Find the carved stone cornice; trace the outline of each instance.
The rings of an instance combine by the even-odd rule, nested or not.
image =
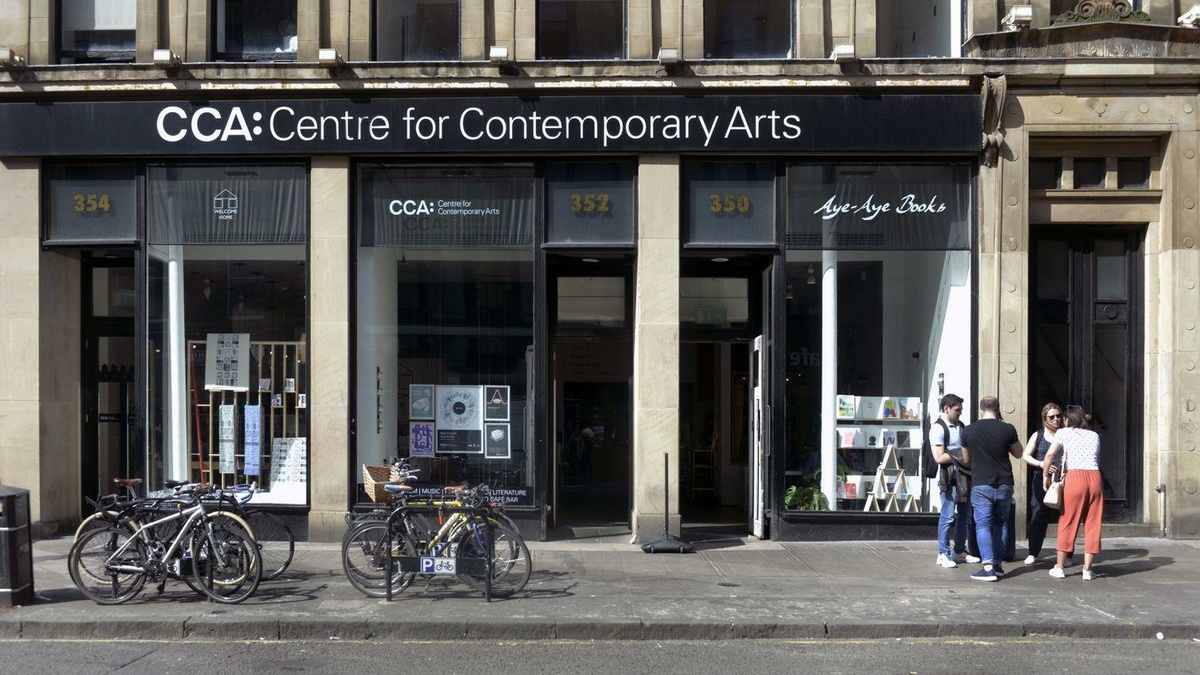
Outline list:
[[[972,37],[964,47],[964,56],[970,58],[1039,59],[1094,58],[1161,58],[1165,57],[1200,58],[1200,30],[1135,22],[1118,22],[1109,21],[1098,23],[1077,23],[1036,30],[979,34]]]
[[[1132,22],[1151,22],[1151,17],[1144,12],[1133,9],[1131,0],[1082,0],[1076,4],[1075,8],[1059,15],[1052,25],[1059,26],[1084,23],[1115,22],[1127,21]]]

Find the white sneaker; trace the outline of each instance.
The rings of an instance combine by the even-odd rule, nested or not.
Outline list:
[[[1054,578],[1061,579],[1065,578],[1065,572],[1062,567],[1055,565],[1049,572],[1049,576]]]
[[[982,562],[981,558],[979,557],[964,553],[960,553],[955,556],[955,560],[960,563],[973,564],[977,564]]]
[[[1024,564],[1029,565],[1035,564],[1037,560],[1036,556],[1032,555],[1028,555],[1024,560]]]
[[[1082,575],[1082,581],[1091,581],[1095,579],[1095,575],[1093,571],[1089,570],[1083,570]]]
[[[936,560],[936,564],[944,568],[953,568],[958,567],[954,560],[944,554],[939,554]]]

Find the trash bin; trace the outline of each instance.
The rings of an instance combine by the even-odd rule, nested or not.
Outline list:
[[[0,485],[0,606],[12,606],[30,603],[34,598],[29,498],[29,490]]]

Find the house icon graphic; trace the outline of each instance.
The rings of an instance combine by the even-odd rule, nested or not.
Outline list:
[[[238,213],[239,198],[228,189],[222,189],[213,199],[213,210],[220,220],[228,220]]]

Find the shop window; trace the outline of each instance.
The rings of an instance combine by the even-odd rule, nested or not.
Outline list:
[[[1061,186],[1062,162],[1060,158],[1034,158],[1029,161],[1029,189],[1059,189]]]
[[[374,9],[374,35],[375,61],[454,61],[460,59],[460,0],[377,0]]]
[[[1105,158],[1086,158],[1078,157],[1073,160],[1074,189],[1104,189],[1106,181],[1106,163]]]
[[[1118,168],[1117,172],[1118,184],[1118,189],[1149,189],[1150,164],[1149,159],[1144,157],[1134,157],[1132,158],[1119,158],[1117,162]]]
[[[58,3],[60,27],[59,62],[65,64],[82,63],[129,62],[134,61],[136,49],[136,0],[94,0],[90,2],[67,1]]]
[[[971,338],[970,170],[968,166],[903,164],[799,165],[789,167],[788,249],[786,256],[785,337],[785,442],[787,450],[783,502],[786,510],[823,509],[866,512],[931,513],[939,507],[936,482],[921,478],[921,446],[928,421],[937,416],[939,395],[953,392],[970,400]],[[821,476],[835,476],[832,494],[821,493]],[[813,241],[833,244],[805,250]],[[889,231],[907,231],[894,237]]]
[[[707,0],[704,4],[704,40],[705,58],[716,59],[783,58],[790,56],[792,24],[792,3],[784,0]]]
[[[624,56],[624,3],[620,0],[539,0],[537,4],[537,43],[538,59],[582,60],[587,59],[616,59]]]
[[[297,0],[216,0],[213,15],[215,58],[219,61],[295,61],[297,52]]]
[[[360,217],[357,254],[357,404],[356,465],[385,463],[388,457],[406,457],[419,469],[423,488],[463,480],[491,483],[499,500],[518,506],[534,505],[532,411],[526,408],[532,398],[534,173],[528,166],[404,166],[364,165],[359,172]],[[403,208],[403,200],[414,193],[433,206],[432,213]]]
[[[162,477],[229,484],[256,482],[261,490],[255,501],[276,504],[306,504],[308,488],[308,388],[306,217],[308,200],[305,166],[293,164],[250,164],[224,165],[198,164],[155,164],[147,167],[147,251],[148,333],[150,348],[148,427],[151,488],[160,487]]]

